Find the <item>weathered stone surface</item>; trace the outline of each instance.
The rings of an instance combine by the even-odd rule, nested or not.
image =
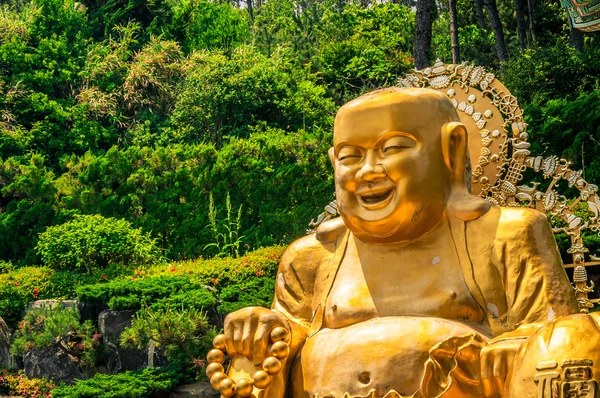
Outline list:
[[[127,370],[137,370],[142,369],[148,366],[148,350],[144,349],[140,350],[120,347],[120,336],[126,328],[130,327],[132,318],[135,313],[134,311],[115,311],[105,310],[99,315],[98,322],[100,330],[111,351],[107,367],[111,373],[115,373]]]
[[[20,363],[17,358],[10,354],[10,349],[12,338],[10,331],[4,320],[0,317],[0,367],[12,369],[18,369],[22,367]]]
[[[115,311],[105,310],[100,313],[98,320],[98,324],[101,332],[105,340],[116,345],[119,344],[121,335],[125,329],[131,326],[132,319],[135,313],[134,311]]]
[[[193,384],[181,385],[174,390],[170,393],[169,398],[195,398],[199,397],[206,398],[217,398],[220,396],[219,392],[214,390],[209,383],[195,383]]]
[[[76,308],[78,304],[77,300],[37,300],[30,303],[28,307],[28,310],[45,308],[49,309],[56,308],[60,302],[63,308]]]
[[[103,311],[109,309],[106,305],[102,303],[84,303],[80,302],[76,305],[80,313],[80,317],[81,321],[91,320],[96,326],[98,326],[99,316]]]
[[[11,360],[10,349],[11,339],[11,335],[9,330],[6,324],[2,318],[0,318],[0,367],[9,367]]]
[[[76,380],[85,378],[85,376],[78,368],[74,362],[70,359],[68,355],[55,346],[32,350],[25,353],[23,359],[25,375],[32,378],[45,378],[50,379],[56,382],[72,383]]]

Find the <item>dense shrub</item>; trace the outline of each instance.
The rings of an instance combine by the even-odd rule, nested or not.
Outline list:
[[[167,306],[180,304],[189,305],[199,308],[208,308],[215,305],[216,301],[211,293],[206,290],[202,284],[192,281],[190,277],[185,275],[159,275],[138,279],[134,278],[119,279],[102,284],[83,286],[77,289],[78,300],[85,303],[104,304],[114,310],[134,310],[139,309],[145,304],[157,309],[163,309]]]
[[[52,398],[145,398],[159,393],[166,394],[178,384],[182,376],[175,371],[168,371],[157,369],[145,369],[137,372],[128,371],[114,375],[107,375],[97,374],[91,379],[79,381],[74,386],[68,386],[64,385],[59,387],[52,392]]]
[[[196,260],[169,264],[165,266],[155,266],[143,271],[137,270],[132,277],[120,278],[105,283],[83,286],[77,289],[78,300],[85,303],[106,305],[113,310],[137,310],[146,305],[155,311],[184,307],[207,311],[213,317],[218,314],[225,314],[241,306],[258,305],[270,306],[274,291],[274,278],[283,250],[281,245],[257,250],[243,257],[237,258],[219,258],[208,260]]]
[[[212,142],[220,146],[224,136],[249,137],[252,126],[263,125],[291,132],[301,129],[309,131],[319,128],[330,128],[334,111],[334,104],[326,95],[325,87],[315,84],[315,77],[305,69],[299,67],[279,52],[268,58],[251,47],[240,47],[229,57],[222,53],[201,51],[191,54],[186,77],[182,84],[182,89],[171,118],[174,125],[174,135],[181,137],[179,142]]]
[[[206,315],[202,311],[191,307],[176,306],[156,310],[149,308],[143,308],[137,312],[130,327],[125,330],[121,336],[121,346],[142,348],[147,346],[150,341],[155,342],[158,347],[162,347],[166,349],[167,358],[172,358],[179,352],[183,352],[188,358],[188,362],[200,369],[204,368],[206,351],[198,351],[197,348],[207,345],[215,334],[209,325]]]
[[[223,316],[240,309],[251,306],[260,306],[269,308],[273,300],[275,285],[275,278],[270,276],[260,277],[260,272],[258,277],[237,284],[233,284],[225,287],[219,292],[220,305],[218,307],[218,312]]]
[[[323,3],[323,17],[316,28],[317,44],[314,49],[315,63],[322,75],[322,79],[332,91],[337,104],[341,105],[359,95],[379,87],[395,85],[399,75],[407,72],[411,69],[414,43],[415,13],[403,3],[385,2],[375,2],[368,7],[363,7],[357,3],[349,2],[346,6],[339,7],[337,2]],[[299,47],[298,52],[307,51]]]
[[[75,290],[78,286],[103,282],[121,275],[132,272],[130,268],[122,266],[112,266],[103,270],[98,270],[91,275],[74,273],[67,271],[59,271],[46,267],[24,267],[0,274],[0,315],[11,328],[15,327],[30,302],[40,299],[75,299]]]
[[[534,102],[543,106],[548,100],[570,98],[575,98],[582,93],[595,89],[600,85],[600,66],[597,61],[600,54],[600,49],[592,46],[586,48],[582,54],[568,44],[567,40],[561,39],[552,45],[533,47],[514,57],[505,66],[502,81],[521,104]],[[561,148],[555,147],[557,151]]]
[[[53,308],[30,309],[19,324],[10,350],[17,355],[22,355],[28,351],[52,346],[61,350],[83,371],[87,373],[95,372],[96,367],[104,357],[104,348],[102,336],[96,333],[91,321],[79,322],[79,311],[75,308],[65,308],[60,304]]]
[[[154,239],[140,230],[132,227],[128,221],[111,218],[106,218],[99,215],[75,215],[73,219],[61,225],[50,227],[40,235],[36,248],[37,252],[45,265],[56,269],[85,270],[89,273],[95,268],[104,268],[111,264],[125,263],[141,265],[160,261],[161,255]]]
[[[589,92],[584,92],[572,99],[556,99],[547,101],[544,105],[533,103],[525,106],[525,118],[537,153],[549,155],[555,155],[569,160],[572,164],[571,168],[582,170],[584,178],[591,183],[600,183],[600,162],[597,155],[600,148],[600,103],[600,88]],[[564,189],[568,185],[564,184]]]
[[[44,379],[31,379],[26,377],[23,373],[23,371],[13,372],[4,369],[0,369],[0,395],[16,395],[23,398],[51,398],[52,394],[52,390],[56,387],[51,382]]]

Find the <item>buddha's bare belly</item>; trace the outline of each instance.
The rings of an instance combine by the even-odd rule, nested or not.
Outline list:
[[[404,396],[409,396],[419,389],[425,365],[432,347],[449,337],[470,334],[479,334],[476,330],[465,324],[440,318],[403,316],[399,317],[376,318],[340,329],[323,329],[312,337],[308,338],[301,352],[301,369],[296,369],[295,380],[303,379],[304,391],[300,391],[296,385],[294,389],[296,396],[324,396],[332,393],[340,398],[345,392],[354,396],[365,395],[375,389],[377,396],[382,397],[392,389]]]

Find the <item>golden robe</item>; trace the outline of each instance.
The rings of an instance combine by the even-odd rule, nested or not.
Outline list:
[[[421,389],[402,396],[392,387],[388,396],[434,397],[449,396],[480,397],[478,350],[487,343],[483,340],[525,339],[542,325],[556,317],[578,312],[577,303],[560,258],[557,246],[546,216],[532,209],[518,208],[501,208],[492,206],[490,210],[475,220],[465,221],[446,214],[466,285],[485,315],[484,322],[489,334],[482,339],[481,335],[464,333],[454,336],[440,335],[439,341],[428,348],[428,358],[413,375],[420,379]],[[306,393],[302,373],[302,348],[307,339],[314,339],[322,329],[325,303],[344,254],[350,232],[345,227],[329,232],[326,225],[317,233],[302,238],[291,244],[283,255],[277,277],[273,308],[287,316],[292,330],[291,355],[280,374],[274,378],[272,386],[265,392],[269,396],[292,395],[296,397],[322,394]],[[327,386],[320,386],[322,391],[327,391]]]

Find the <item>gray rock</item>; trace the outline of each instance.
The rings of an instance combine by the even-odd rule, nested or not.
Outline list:
[[[75,300],[37,300],[30,303],[28,307],[28,310],[45,308],[50,309],[56,308],[60,302],[63,308],[77,308],[78,302]]]
[[[117,311],[105,310],[100,313],[98,320],[98,324],[101,332],[105,340],[116,345],[119,345],[121,335],[125,329],[131,326],[131,321],[136,311]]]
[[[170,393],[169,398],[194,398],[198,397],[207,398],[219,398],[220,395],[218,391],[214,390],[209,383],[196,383],[192,384],[188,384],[179,386],[174,390]]]
[[[92,321],[95,326],[98,326],[98,322],[100,313],[109,308],[103,303],[85,303],[79,302],[77,305],[80,314],[80,318],[82,322],[88,320]]]
[[[98,320],[100,330],[110,350],[109,359],[107,367],[111,373],[115,373],[127,370],[139,370],[147,367],[149,354],[147,349],[138,350],[138,349],[125,348],[120,346],[120,336],[126,328],[130,327],[132,318],[135,313],[134,311],[113,311],[105,310],[100,313]]]
[[[72,383],[77,380],[85,378],[85,376],[73,362],[68,355],[55,346],[45,347],[47,348],[36,349],[26,352],[23,358],[24,368],[24,372],[27,377],[34,378],[45,378],[50,379],[56,382]]]
[[[10,331],[4,320],[0,318],[0,368],[16,369],[20,369],[22,367],[17,357],[11,355],[10,350],[12,339]]]

